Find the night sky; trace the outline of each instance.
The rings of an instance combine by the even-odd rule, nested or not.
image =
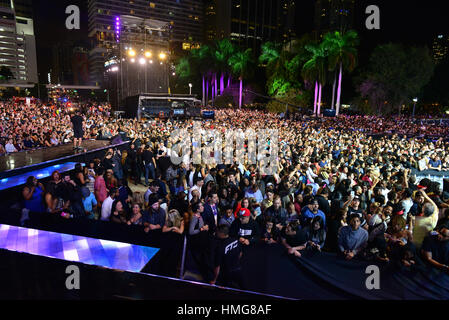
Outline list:
[[[438,34],[449,34],[449,12],[446,8],[445,1],[428,0],[424,1],[388,0],[357,0],[354,29],[358,31],[361,37],[361,58],[368,55],[371,50],[378,44],[388,42],[399,42],[414,45],[431,45],[433,38]],[[33,0],[35,20],[35,26],[38,55],[39,73],[46,73],[52,60],[48,50],[53,45],[68,39],[83,43],[88,43],[87,36],[87,0]],[[298,7],[297,12],[298,35],[313,31],[314,0],[297,0]],[[65,8],[72,3],[80,6],[82,15],[81,30],[77,31],[65,29]],[[365,8],[372,4],[379,5],[381,16],[381,30],[370,31],[365,28],[366,13]]]

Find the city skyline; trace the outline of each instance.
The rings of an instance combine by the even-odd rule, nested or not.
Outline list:
[[[399,1],[392,3],[385,1],[373,1],[357,0],[355,4],[354,23],[353,28],[359,32],[361,40],[360,53],[362,62],[367,59],[370,51],[377,45],[381,43],[396,42],[413,45],[427,45],[431,50],[435,36],[449,34],[449,27],[445,19],[445,10],[441,3],[434,1],[427,2],[426,6],[421,2]],[[51,58],[48,52],[55,45],[64,40],[69,40],[80,46],[90,47],[88,36],[88,0],[61,1],[35,0],[33,4],[38,62],[40,81],[45,81],[51,65]],[[315,26],[314,19],[314,13],[316,0],[296,1],[296,25],[295,34],[299,37],[303,34],[313,32]],[[64,26],[66,17],[65,8],[72,3],[81,7],[81,30],[67,30]],[[366,30],[365,21],[367,16],[364,11],[369,4],[377,4],[381,11],[381,30]]]

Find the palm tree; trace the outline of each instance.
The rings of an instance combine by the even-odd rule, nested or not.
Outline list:
[[[253,67],[254,61],[252,55],[252,49],[249,48],[244,51],[237,51],[234,55],[230,57],[228,62],[231,68],[233,73],[238,77],[240,82],[239,97],[239,108],[241,108],[242,104],[243,83],[243,79],[248,77],[253,70],[252,65]]]
[[[215,47],[214,58],[216,62],[217,67],[221,74],[220,77],[220,95],[222,95],[224,90],[224,78],[226,73],[230,75],[229,58],[234,54],[235,50],[234,46],[230,40],[226,38],[216,42]]]
[[[276,66],[278,63],[281,56],[281,49],[279,44],[276,44],[271,42],[267,42],[262,44],[261,49],[261,54],[259,57],[259,62],[266,65],[267,71],[271,73],[275,70]]]
[[[193,75],[192,73],[191,60],[190,56],[184,56],[179,59],[177,64],[176,65],[176,72],[179,78],[185,80],[190,80],[190,79]]]
[[[321,110],[321,98],[322,88],[326,81],[326,77],[327,53],[327,49],[322,42],[321,44],[317,45],[314,44],[310,45],[306,45],[305,48],[310,54],[310,58],[304,65],[302,70],[302,74],[304,79],[315,83],[315,89],[314,112],[315,114],[319,115]]]
[[[338,87],[337,91],[336,110],[336,115],[338,116],[340,108],[343,70],[346,70],[351,73],[357,65],[357,47],[359,42],[358,35],[356,31],[351,30],[345,33],[342,33],[338,31],[328,33],[325,35],[323,40],[324,46],[328,48],[329,52],[329,70],[336,70],[337,66],[339,70]]]
[[[265,66],[266,70],[267,82],[267,87],[269,95],[275,95],[281,93],[285,93],[291,85],[289,77],[288,67],[289,59],[289,53],[282,49],[282,45],[275,43],[267,42],[261,45],[261,54],[259,57],[259,63]]]
[[[198,70],[201,75],[202,79],[203,93],[203,105],[207,104],[209,93],[208,95],[209,83],[209,79],[212,72],[214,68],[214,61],[211,47],[207,45],[202,45],[199,49],[195,49],[191,51],[191,55],[193,63],[198,67]]]

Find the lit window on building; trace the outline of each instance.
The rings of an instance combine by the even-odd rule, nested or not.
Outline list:
[[[190,50],[191,48],[191,44],[186,42],[182,43],[182,49],[185,50]]]
[[[152,2],[150,2],[150,6],[151,8],[155,8],[156,6],[156,4]]]

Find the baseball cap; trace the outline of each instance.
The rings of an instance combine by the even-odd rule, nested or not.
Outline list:
[[[251,215],[251,214],[249,210],[250,209],[245,208],[241,208],[238,214],[240,218],[241,217],[247,217]]]

